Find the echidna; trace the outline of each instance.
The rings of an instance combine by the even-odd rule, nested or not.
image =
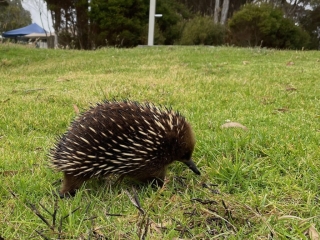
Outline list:
[[[195,144],[195,139],[190,125],[180,113],[167,108],[157,106],[151,103],[146,103],[142,104],[137,102],[128,100],[120,101],[105,101],[94,106],[74,120],[67,132],[60,137],[57,143],[50,153],[52,163],[55,169],[64,172],[64,178],[60,194],[61,197],[67,194],[73,195],[78,188],[87,180],[94,177],[116,174],[122,177],[127,176],[136,180],[149,182],[154,180],[163,182],[165,177],[167,166],[176,160],[185,163],[195,174],[201,175],[191,158]]]

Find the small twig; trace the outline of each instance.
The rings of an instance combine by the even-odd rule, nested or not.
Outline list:
[[[146,222],[144,232],[141,237],[141,240],[145,240],[146,239],[149,227],[149,218],[146,218]]]
[[[85,221],[92,220],[93,220],[97,218],[97,216],[93,216],[91,217],[82,219]]]
[[[237,228],[231,223],[226,219],[222,217],[214,212],[204,208],[202,208],[205,212],[209,213],[222,220],[229,224],[233,229],[236,233],[237,232]]]
[[[271,233],[272,237],[272,238],[277,236],[276,232],[275,231],[271,226],[266,220],[264,216],[262,215],[258,209],[257,207],[255,212],[250,206],[246,205],[243,205],[252,212],[258,217],[261,218],[261,219],[266,225]]]
[[[196,209],[193,209],[192,212],[185,212],[184,215],[189,215],[189,217],[191,217],[195,215],[196,213]]]
[[[186,186],[186,183],[182,180],[186,180],[186,178],[185,177],[175,176],[174,178],[178,183],[184,187]]]
[[[3,103],[4,103],[10,100],[10,98],[7,98],[7,99],[0,101]],[[1,236],[0,239],[1,240]]]
[[[181,236],[183,236],[185,232],[187,232],[191,235],[192,235],[188,228],[185,226],[179,221],[173,218],[170,218],[179,225],[180,225],[181,229],[175,228],[176,231],[179,231]]]
[[[26,93],[37,91],[41,91],[46,89],[44,88],[38,88],[36,89],[31,89],[25,90],[25,94]]]
[[[233,219],[232,214],[232,213],[227,206],[224,201],[225,200],[222,200],[222,204],[225,209],[226,213],[228,216],[229,217],[232,219]]]
[[[62,229],[62,224],[63,218],[60,218],[60,223],[58,229],[58,239],[61,239]]]
[[[194,198],[192,199],[191,200],[191,201],[195,201],[200,202],[200,203],[205,205],[208,204],[215,204],[216,206],[217,202],[213,200],[203,200],[198,198]]]
[[[50,240],[50,238],[49,238],[44,235],[42,235],[44,234],[37,230],[34,231],[44,239],[46,240]]]
[[[106,216],[114,216],[119,217],[126,216],[122,214],[118,214],[106,213]]]
[[[55,200],[54,207],[54,211],[52,215],[53,220],[52,223],[54,229],[55,227],[56,221],[56,217],[58,209],[58,198],[56,195]]]
[[[205,188],[209,189],[213,194],[220,194],[220,191],[218,189],[214,189],[213,187],[217,187],[218,185],[219,184],[215,184],[209,183],[210,184],[203,183],[200,185],[204,188]]]
[[[47,208],[40,203],[39,204],[51,217],[53,215]]]
[[[51,226],[49,222],[43,217],[35,206],[36,205],[34,205],[30,203],[26,205],[29,205],[30,209],[45,223],[51,230],[54,230],[53,226]]]
[[[17,196],[13,191],[9,190],[10,194],[15,198],[17,198]]]
[[[202,187],[211,189],[211,187],[215,187],[220,186],[218,184],[214,184],[210,183],[211,184],[203,183],[202,182]]]
[[[65,219],[71,215],[75,212],[81,208],[79,207],[78,207],[75,209],[70,213],[63,217],[61,218],[64,219]]]

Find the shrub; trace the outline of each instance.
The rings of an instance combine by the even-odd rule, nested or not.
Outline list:
[[[309,35],[299,27],[295,25],[293,21],[284,17],[281,9],[275,8],[271,5],[267,4],[255,5],[257,4],[247,4],[242,7],[242,9],[233,15],[229,22],[229,26],[231,33],[231,39],[232,43],[241,46],[254,46],[261,45],[266,47],[279,48],[301,48],[308,45]]]
[[[184,24],[180,41],[180,44],[185,45],[197,45],[201,44],[206,45],[220,45],[224,43],[225,27],[219,24],[215,24],[212,17],[206,16],[196,16],[196,17],[184,23]]]

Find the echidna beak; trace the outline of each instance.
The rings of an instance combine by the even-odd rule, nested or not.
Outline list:
[[[191,158],[187,161],[185,162],[184,162],[195,174],[200,175],[200,172],[197,168],[195,164]]]

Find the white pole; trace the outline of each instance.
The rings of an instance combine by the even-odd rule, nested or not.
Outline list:
[[[149,23],[148,40],[148,46],[153,46],[154,44],[154,34],[155,18],[156,1],[157,0],[150,0],[149,18]]]

